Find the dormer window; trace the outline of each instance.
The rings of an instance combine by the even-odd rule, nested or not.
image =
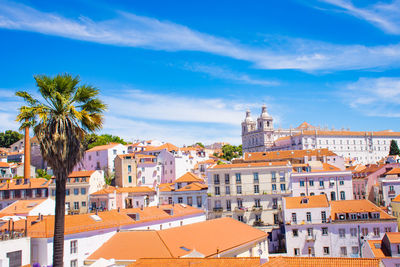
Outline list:
[[[302,197],[301,203],[303,204],[307,204],[308,202],[308,198],[304,197],[303,199]]]
[[[380,217],[380,213],[373,213],[371,214],[372,218],[377,219],[381,218]]]
[[[350,214],[350,219],[353,220],[357,220],[358,217],[357,214]]]
[[[368,219],[368,213],[362,213],[361,216],[362,219]]]
[[[338,217],[339,220],[345,220],[346,219],[346,215],[344,214],[339,214]]]

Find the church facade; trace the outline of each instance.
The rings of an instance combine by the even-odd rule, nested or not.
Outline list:
[[[242,147],[244,153],[283,150],[298,150],[327,148],[340,156],[358,163],[374,163],[387,156],[389,152],[391,140],[396,140],[400,145],[400,132],[394,132],[390,130],[373,132],[342,130],[331,130],[315,127],[305,122],[296,128],[292,129],[274,129],[273,123],[273,119],[267,112],[266,105],[262,106],[260,115],[255,122],[252,118],[249,110],[247,110],[245,119],[242,123]]]

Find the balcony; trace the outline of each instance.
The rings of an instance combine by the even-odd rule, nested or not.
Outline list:
[[[239,207],[235,207],[234,211],[237,212],[241,212],[242,213],[246,211],[247,209],[245,207],[241,206]]]
[[[316,238],[316,235],[314,234],[310,235],[307,235],[306,238],[306,242],[315,242]]]
[[[223,212],[223,208],[221,207],[214,207],[213,210],[215,212]]]
[[[264,226],[264,222],[260,220],[256,220],[258,221],[254,221],[253,226]]]
[[[252,211],[255,212],[261,212],[263,209],[264,208],[260,205],[255,205],[252,207]]]
[[[396,194],[397,193],[393,190],[389,190],[391,191],[388,191],[388,195],[391,196],[395,196]]]

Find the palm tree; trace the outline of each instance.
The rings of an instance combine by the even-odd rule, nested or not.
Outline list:
[[[41,97],[38,99],[23,90],[16,93],[17,96],[21,97],[25,100],[26,105],[20,107],[17,121],[21,124],[20,129],[27,127],[33,127],[34,132],[39,141],[42,155],[44,159],[53,170],[56,180],[56,197],[55,218],[53,248],[53,267],[63,266],[65,205],[66,180],[76,164],[82,159],[84,152],[84,146],[83,142],[84,137],[87,132],[92,132],[101,128],[103,123],[103,113],[106,109],[106,105],[101,100],[97,98],[99,91],[94,87],[87,85],[82,85],[78,86],[80,80],[78,76],[74,77],[68,74],[61,74],[51,77],[44,75],[38,75],[34,76]]]

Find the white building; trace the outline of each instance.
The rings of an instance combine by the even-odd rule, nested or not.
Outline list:
[[[43,198],[41,199],[18,200],[7,207],[1,210],[0,209],[0,214],[11,214],[17,216],[28,216],[51,215],[55,215],[55,201],[49,198]]]
[[[400,168],[394,168],[384,174],[383,173],[383,178],[379,178],[380,192],[380,197],[384,206],[389,206],[394,198],[398,195],[400,194]]]
[[[391,140],[395,140],[400,144],[400,132],[384,131],[371,132],[342,130],[330,130],[312,126],[305,122],[295,129],[281,130],[283,129],[274,129],[273,124],[273,118],[267,112],[263,105],[261,114],[256,123],[250,116],[250,111],[246,111],[246,117],[242,124],[242,140],[243,152],[250,152],[276,150],[293,150],[316,149],[326,148],[345,158],[349,158],[354,160],[359,163],[374,163],[387,156],[389,152],[390,144]]]
[[[353,195],[352,172],[350,171],[342,170],[332,165],[318,161],[310,161],[306,164],[293,164],[293,170],[290,177],[292,192],[292,196],[310,196],[323,194],[327,195],[329,200],[353,200]]]
[[[181,203],[196,207],[205,210],[207,207],[207,190],[208,188],[206,184],[204,184],[204,180],[189,172],[176,179],[174,183],[161,184],[158,189],[159,197],[159,203],[164,204]]]
[[[65,266],[83,266],[85,259],[100,247],[117,232],[121,230],[145,230],[149,229],[156,230],[164,229],[199,222],[205,221],[205,216],[204,211],[188,206],[174,205],[165,205],[163,206],[132,209],[116,211],[107,211],[94,214],[66,215],[65,220],[64,251],[64,262]],[[42,266],[51,265],[52,261],[54,216],[43,217],[42,220],[28,227],[28,234],[31,238],[31,264],[39,263]]]
[[[31,248],[30,244],[31,240],[29,237],[23,237],[21,238],[15,238],[4,240],[0,239],[0,267],[17,266],[24,266],[30,264],[31,254]]]
[[[287,255],[292,256],[338,257],[360,257],[361,244],[363,240],[377,240],[382,238],[386,232],[397,232],[398,228],[396,219],[388,214],[368,200],[356,200],[328,201],[326,195],[317,195],[305,197],[286,197],[283,201],[284,225],[285,223]]]

